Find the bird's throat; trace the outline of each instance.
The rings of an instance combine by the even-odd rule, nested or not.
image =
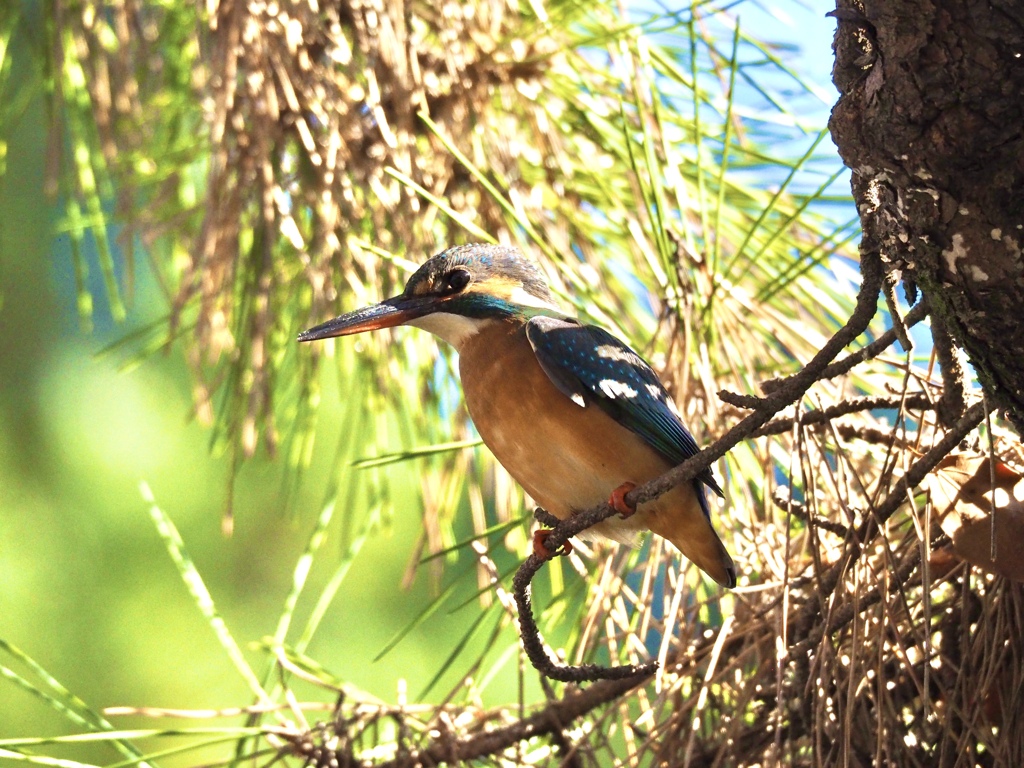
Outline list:
[[[485,318],[475,318],[441,312],[437,312],[408,322],[408,325],[425,330],[440,338],[452,346],[460,353],[465,343],[478,334],[485,325],[496,321]]]

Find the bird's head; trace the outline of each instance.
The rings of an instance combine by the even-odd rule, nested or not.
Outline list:
[[[385,301],[335,318],[301,333],[297,340],[309,341],[358,333],[401,325],[410,325],[424,329],[440,337],[458,349],[488,321],[544,314],[562,315],[539,269],[513,248],[493,245],[465,245],[447,249],[424,263],[410,278],[401,294]]]

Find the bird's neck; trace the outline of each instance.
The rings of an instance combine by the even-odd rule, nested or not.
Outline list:
[[[488,325],[508,321],[499,319],[468,317],[457,314],[438,312],[410,321],[409,325],[423,329],[440,338],[455,348],[456,352],[461,352],[466,343]]]
[[[535,316],[542,315],[564,318],[569,318],[557,306],[538,300],[533,304],[522,304],[492,299],[487,305],[481,302],[464,312],[456,313],[437,312],[411,321],[408,324],[428,331],[451,345],[460,353],[468,341],[474,338],[484,330],[499,325],[511,329],[519,328]]]

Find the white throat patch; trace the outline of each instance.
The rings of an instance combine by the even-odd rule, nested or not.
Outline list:
[[[454,314],[439,312],[409,321],[407,325],[423,329],[437,336],[451,345],[460,352],[464,343],[479,331],[482,325],[487,320],[475,318],[469,318]]]

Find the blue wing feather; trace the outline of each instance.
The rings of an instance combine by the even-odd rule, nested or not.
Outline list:
[[[555,386],[580,406],[596,405],[619,423],[639,436],[668,461],[677,465],[700,451],[696,441],[669,405],[670,396],[650,366],[630,348],[603,329],[560,318],[536,316],[527,323],[526,332],[540,365]],[[709,468],[696,478],[721,496],[722,491]],[[707,515],[709,510],[702,491],[698,496]]]

